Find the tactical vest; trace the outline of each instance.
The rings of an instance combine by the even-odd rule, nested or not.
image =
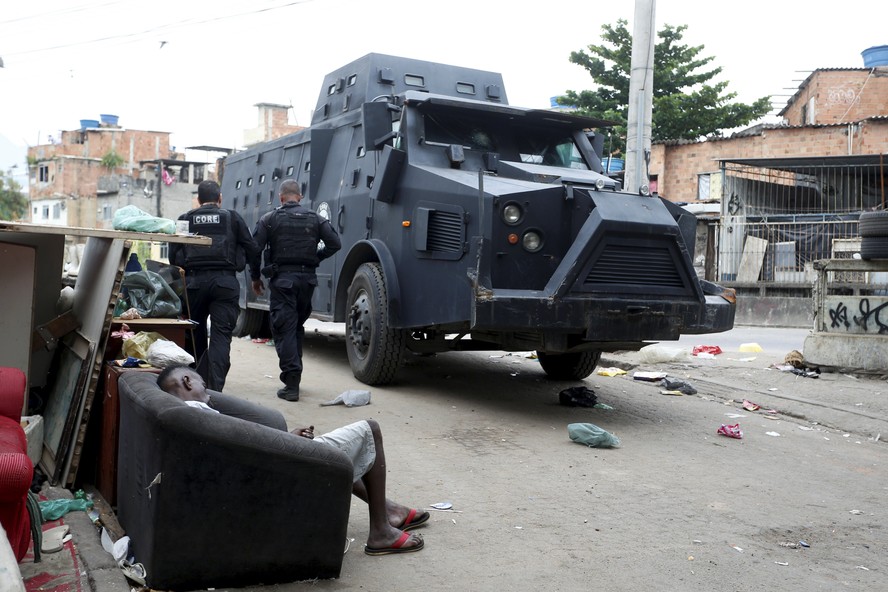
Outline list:
[[[317,254],[317,247],[319,239],[319,218],[316,213],[300,208],[282,207],[274,211],[270,218],[268,226],[270,239],[271,262],[279,267],[284,268],[288,265],[318,266],[319,261]]]
[[[220,208],[198,208],[187,213],[185,217],[190,223],[190,232],[212,238],[212,246],[185,245],[185,269],[219,269],[240,271],[244,269],[245,257],[238,248],[235,221],[230,211]]]

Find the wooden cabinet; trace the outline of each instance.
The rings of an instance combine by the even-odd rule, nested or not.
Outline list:
[[[99,453],[99,468],[97,478],[97,488],[108,503],[112,505],[116,505],[117,479],[117,471],[119,423],[118,379],[125,372],[150,372],[158,375],[161,370],[157,368],[124,368],[111,364],[107,364],[103,374],[104,387],[102,391],[102,434]]]

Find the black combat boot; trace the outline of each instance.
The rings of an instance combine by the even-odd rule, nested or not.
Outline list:
[[[301,379],[301,375],[297,374],[287,374],[285,381],[286,386],[277,391],[277,395],[278,397],[287,401],[295,402],[299,400],[299,387]]]

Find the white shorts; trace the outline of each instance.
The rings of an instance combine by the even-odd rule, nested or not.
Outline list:
[[[362,420],[339,428],[314,438],[314,442],[320,442],[337,448],[349,456],[353,464],[355,482],[364,476],[374,464],[376,456],[375,444],[370,426],[367,421]]]

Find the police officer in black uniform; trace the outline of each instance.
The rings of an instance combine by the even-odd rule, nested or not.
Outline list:
[[[198,201],[200,206],[180,216],[178,220],[188,220],[190,232],[212,238],[212,246],[169,244],[169,261],[185,269],[188,301],[192,320],[198,323],[194,330],[194,356],[197,363],[197,369],[210,389],[222,392],[230,366],[230,350],[232,335],[238,317],[240,288],[236,274],[244,269],[247,262],[257,271],[260,265],[260,252],[243,218],[235,211],[222,209],[220,187],[215,181],[205,180],[198,185]],[[211,321],[208,347],[207,320],[208,316]]]
[[[282,182],[278,191],[282,206],[261,216],[253,233],[260,252],[265,251],[265,267],[260,271],[269,279],[271,328],[281,372],[280,377],[285,386],[277,391],[278,397],[290,401],[298,401],[302,369],[302,351],[305,323],[312,311],[312,295],[317,283],[315,271],[320,261],[331,256],[342,247],[340,238],[329,222],[301,205],[302,194],[298,181],[289,179]],[[251,266],[253,291],[259,296],[265,291],[258,269]],[[319,248],[319,241],[323,241],[323,247]]]

